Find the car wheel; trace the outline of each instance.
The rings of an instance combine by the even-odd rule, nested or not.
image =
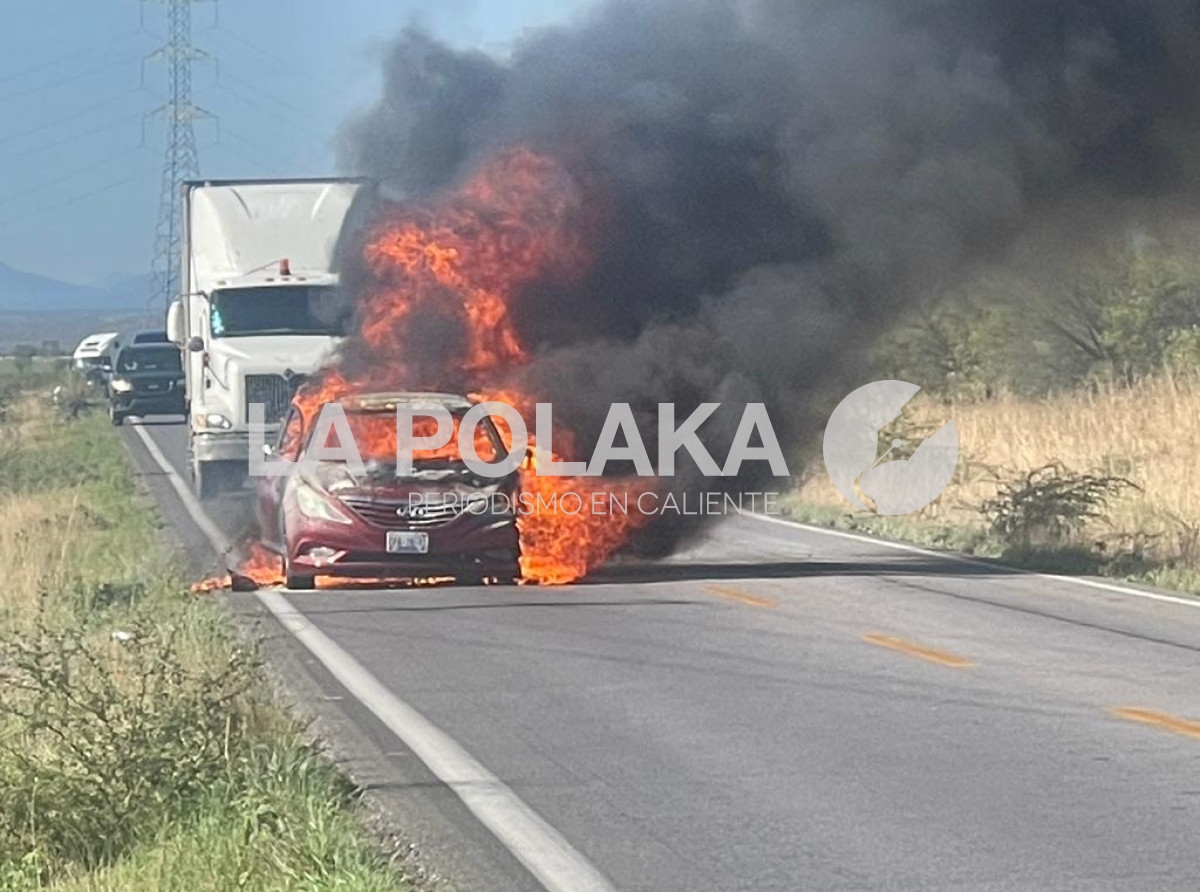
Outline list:
[[[500,585],[512,585],[519,584],[523,578],[520,562],[520,551],[515,551],[511,560],[511,564],[506,565],[502,565],[498,572],[490,575],[487,579],[495,579]]]
[[[294,574],[287,556],[289,552],[289,543],[286,528],[281,521],[279,527],[281,535],[281,544],[283,548],[283,568],[286,588],[295,591],[314,591],[316,581],[314,576],[300,575]]]
[[[284,557],[284,569],[285,585],[287,589],[295,591],[311,591],[315,589],[316,585],[316,580],[314,576],[294,574],[289,561]]]

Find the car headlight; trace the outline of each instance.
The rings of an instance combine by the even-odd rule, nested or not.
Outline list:
[[[300,483],[295,490],[297,505],[302,514],[311,519],[317,519],[347,525],[353,524],[351,518],[340,511],[327,499],[309,485],[305,483]]]
[[[226,417],[218,413],[208,413],[201,415],[198,419],[199,425],[206,428],[222,430],[230,430],[233,426],[232,422]]]
[[[111,382],[112,390],[116,393],[128,393],[134,391],[134,385],[132,381],[122,378],[114,378]]]

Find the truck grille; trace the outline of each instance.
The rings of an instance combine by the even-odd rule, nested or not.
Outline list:
[[[289,380],[280,375],[246,375],[245,380],[245,393],[246,397],[245,410],[247,424],[250,419],[250,406],[254,404],[264,404],[265,423],[271,425],[280,423],[287,414],[293,397],[296,391],[305,381],[304,376],[294,376]]]
[[[381,501],[367,498],[343,497],[342,501],[358,515],[372,525],[385,529],[396,530],[412,529],[416,530],[439,527],[449,523],[462,513],[460,505],[450,502],[442,504],[428,504],[417,506],[415,513],[410,513],[410,507],[407,501]]]

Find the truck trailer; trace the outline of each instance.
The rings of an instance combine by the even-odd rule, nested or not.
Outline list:
[[[204,500],[244,485],[249,460],[251,405],[262,404],[268,439],[286,415],[297,388],[330,359],[339,342],[344,323],[335,261],[339,239],[366,181],[347,179],[188,182],[183,186],[182,292],[170,307],[167,322],[168,337],[183,350],[189,436],[189,465],[195,493]]]

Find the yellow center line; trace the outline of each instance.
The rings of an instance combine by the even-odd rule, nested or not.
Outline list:
[[[974,661],[952,654],[934,649],[906,640],[880,634],[869,634],[862,636],[862,640],[873,645],[896,651],[940,665],[953,668],[968,668],[975,665]]]
[[[1147,724],[1168,731],[1200,740],[1200,722],[1192,721],[1166,713],[1140,708],[1113,708],[1108,711],[1114,716],[1125,720]]]
[[[708,592],[719,597],[761,609],[772,609],[778,606],[778,602],[772,599],[757,597],[731,587],[712,584],[708,584],[704,586]]]

